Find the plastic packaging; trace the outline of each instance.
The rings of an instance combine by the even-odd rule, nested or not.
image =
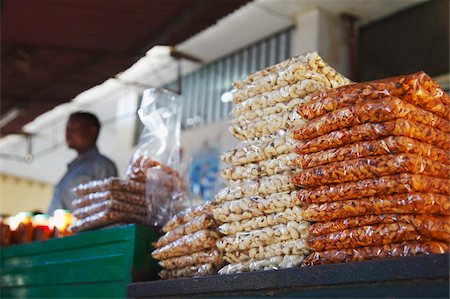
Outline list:
[[[399,222],[413,224],[417,227],[425,226],[432,228],[433,224],[439,227],[432,229],[436,232],[440,232],[442,238],[446,239],[450,238],[450,229],[449,216],[425,215],[423,214],[418,215],[410,214],[399,214],[394,214],[364,215],[365,216],[354,217],[334,220],[332,221],[320,222],[312,224],[309,228],[309,234],[313,237],[341,231],[351,228],[378,224],[383,223],[387,224]],[[447,215],[450,213],[447,209]]]
[[[297,239],[295,240],[289,240],[276,243],[265,246],[261,246],[252,248],[247,250],[240,251],[228,252],[224,254],[224,258],[227,262],[232,263],[237,263],[253,259],[259,260],[266,259],[276,256],[293,255],[307,255],[309,252],[309,247],[305,239]]]
[[[169,258],[186,255],[199,251],[211,248],[215,246],[216,242],[220,237],[216,231],[212,230],[202,230],[185,236],[167,245],[153,251],[152,254],[153,258],[160,260],[165,260]]]
[[[279,110],[286,110],[280,105],[286,105],[296,100],[298,101],[297,106],[301,104],[304,97],[315,92],[326,88],[326,84],[317,80],[323,79],[323,77],[313,75],[313,72],[306,75],[309,76],[315,76],[315,79],[307,79],[298,81],[290,85],[279,87],[277,89],[252,96],[237,104],[233,108],[230,115],[237,118],[242,117],[246,118],[247,115],[251,117],[257,114],[267,115],[267,112]],[[252,111],[256,111],[254,115]],[[294,108],[291,111],[295,110],[295,106]]]
[[[427,193],[402,193],[404,194],[384,195],[357,199],[338,201],[320,204],[312,204],[304,208],[301,213],[303,218],[310,221],[328,221],[336,219],[367,215],[369,214],[378,215],[389,213],[408,214],[408,213],[421,214],[429,214],[450,215],[450,201],[447,195],[443,195]]]
[[[111,190],[113,191],[106,191],[93,193],[86,195],[81,198],[75,200],[71,203],[77,208],[81,208],[109,200],[113,200],[135,205],[145,207],[146,203],[145,195],[143,194]]]
[[[301,207],[295,206],[291,208],[287,208],[283,211],[277,213],[255,217],[253,217],[247,220],[236,221],[234,222],[222,224],[219,228],[219,232],[225,235],[232,235],[238,233],[236,232],[250,231],[266,227],[273,226],[281,224],[285,224],[291,221],[301,222],[302,218],[301,213]]]
[[[435,128],[405,119],[398,119],[380,123],[366,123],[341,130],[332,132],[316,138],[303,142],[299,142],[294,151],[299,154],[305,154],[319,152],[328,149],[343,146],[355,142],[370,140],[391,136],[403,136],[412,138],[438,147],[445,150],[450,150],[450,145],[449,141],[450,136],[449,134]]]
[[[448,242],[449,231],[449,227],[448,223],[444,224],[440,222],[435,222],[431,220],[426,223],[412,224],[398,222],[387,224],[378,224],[352,228],[337,232],[314,237],[308,240],[308,245],[315,251],[323,251],[333,249],[344,249],[368,246],[378,246],[406,241],[416,241],[432,239]],[[447,230],[443,227],[446,226]]]
[[[119,178],[113,177],[101,180],[92,181],[88,183],[80,185],[71,190],[79,196],[87,195],[93,193],[113,190],[126,192],[135,193],[145,194],[145,184],[134,181],[126,180],[119,179]]]
[[[314,95],[311,100],[307,102],[299,108],[299,112],[302,117],[306,119],[312,119],[323,115],[331,111],[355,104],[364,100],[382,98],[387,96],[398,97],[410,103],[444,118],[449,118],[449,111],[450,105],[448,95],[440,88],[439,84],[423,72],[419,72],[413,74],[374,81],[354,84],[342,87],[332,90],[323,91]]]
[[[88,216],[82,219],[77,219],[75,223],[71,227],[72,232],[77,232],[94,229],[107,226],[113,224],[120,222],[123,223],[137,223],[146,224],[146,216],[136,214],[120,212],[112,210],[104,210],[104,211]]]
[[[240,113],[240,114],[235,115],[231,113],[231,124],[247,123],[253,120],[258,119],[274,114],[285,112],[292,112],[297,109],[299,105],[303,103],[308,96],[304,98],[295,98],[286,102],[277,103],[274,105],[269,106],[264,108],[254,109]]]
[[[334,131],[368,122],[381,122],[403,118],[422,124],[431,126],[447,133],[450,131],[450,122],[443,118],[439,117],[432,113],[397,98],[392,98],[388,97],[383,99],[366,101],[347,107],[333,111],[323,116],[310,121],[304,126],[294,131],[293,134],[294,139],[304,140],[314,138]]]
[[[204,214],[208,215],[213,213],[212,212],[214,205],[212,202],[206,202],[202,204],[195,207],[185,209],[181,211],[172,217],[165,225],[162,229],[166,233],[173,230],[182,225],[195,218]]]
[[[293,255],[289,256],[276,256],[261,260],[251,260],[239,263],[231,264],[227,265],[221,269],[217,272],[222,275],[225,274],[229,274],[247,272],[267,270],[275,270],[285,268],[299,267],[304,259],[304,255]]]
[[[273,175],[281,173],[286,171],[290,171],[296,169],[296,167],[293,161],[297,158],[297,154],[292,153],[290,154],[284,154],[279,156],[272,159],[264,160],[256,163],[252,163],[244,165],[230,167],[222,170],[221,175],[223,178],[231,180],[246,179],[257,179],[264,176]]]
[[[293,183],[298,186],[317,186],[325,184],[338,183],[361,180],[383,176],[404,173],[420,174],[437,177],[448,178],[450,173],[450,166],[442,163],[436,162],[420,156],[408,154],[401,154],[397,155],[386,155],[356,159],[345,161],[337,162],[300,171],[292,179]]]
[[[315,265],[336,263],[360,261],[382,258],[397,257],[409,256],[425,254],[427,255],[432,254],[443,254],[449,251],[449,246],[447,243],[439,242],[426,242],[422,243],[418,242],[401,242],[403,243],[387,244],[382,246],[362,247],[350,249],[346,249],[332,250],[320,252],[314,252],[305,259],[304,265],[309,266]]]
[[[250,96],[277,88],[279,86],[285,86],[307,78],[313,78],[318,77],[317,80],[329,84],[329,88],[333,88],[341,85],[348,84],[350,81],[338,73],[332,68],[324,62],[317,52],[309,52],[302,55],[290,58],[282,62],[249,75],[242,80],[234,82],[233,86],[238,89],[239,93],[235,94],[233,98],[234,102],[237,103]],[[308,76],[309,73],[314,73],[314,76]]]
[[[217,248],[226,252],[245,250],[256,247],[265,246],[283,241],[294,239],[305,239],[308,235],[308,223],[304,221],[299,222],[291,221],[287,223],[248,232],[240,232],[233,236],[226,236],[220,239],[217,243]]]
[[[449,195],[449,181],[446,179],[442,179],[434,177],[429,177],[420,175],[404,174],[387,176],[378,178],[338,184],[321,186],[315,189],[304,189],[298,190],[296,194],[297,198],[296,204],[307,203],[323,203],[374,196],[402,193],[414,192],[431,193]]]
[[[206,251],[197,252],[190,255],[175,257],[164,260],[159,261],[159,265],[163,268],[169,270],[184,268],[190,266],[204,264],[211,264],[216,266],[220,266],[223,263],[222,254],[220,251],[214,248],[210,250]]]
[[[280,130],[285,130],[295,128],[300,128],[306,125],[307,121],[301,118],[296,111],[291,112],[283,112],[275,114],[264,116],[253,121],[243,122],[239,124],[231,124],[229,128],[231,134],[235,136],[237,139],[244,140],[266,137],[275,134]]]
[[[145,216],[147,212],[146,206],[142,206],[130,204],[111,199],[109,199],[104,201],[92,204],[91,205],[76,209],[72,214],[78,219],[84,218],[90,215],[95,214],[104,210],[111,210],[123,212],[128,213],[132,213],[141,215]]]
[[[161,237],[159,239],[154,245],[155,248],[160,248],[184,236],[198,231],[204,229],[212,228],[216,227],[216,225],[212,215],[208,215],[204,214],[206,215],[201,215],[178,227],[173,230],[166,233]]]
[[[217,269],[215,265],[209,264],[204,264],[200,265],[188,266],[187,267],[179,269],[169,270],[164,270],[160,271],[159,275],[161,279],[172,279],[184,277],[190,277],[199,276],[212,275],[217,273]]]
[[[271,137],[265,137],[260,139],[240,142],[236,147],[222,154],[221,159],[225,162],[232,165],[241,165],[258,162],[276,157],[283,154],[289,154],[294,148],[297,142],[290,138],[290,132],[286,132],[280,131],[277,136]]]
[[[291,181],[290,172],[285,173],[271,176],[264,177],[260,179],[256,180],[245,180],[232,182],[230,186],[224,188],[219,191],[215,198],[215,202],[220,203],[224,201],[229,201],[240,198],[248,196],[253,196],[257,195],[264,196],[275,193],[294,190],[294,186]]]
[[[256,196],[245,197],[234,201],[226,201],[221,204],[216,206],[213,210],[213,214],[215,219],[222,222],[234,222],[252,218],[267,214],[282,212],[287,208],[291,208],[295,205],[296,191],[291,192],[284,192],[272,194],[266,197]]]
[[[339,162],[358,158],[390,154],[397,154],[406,153],[418,155],[445,164],[450,164],[450,157],[447,151],[441,149],[428,144],[408,137],[396,136],[393,136],[382,139],[353,143],[339,148],[335,148],[315,153],[301,155],[296,158],[295,162],[299,167],[303,169],[315,167],[335,162]]]

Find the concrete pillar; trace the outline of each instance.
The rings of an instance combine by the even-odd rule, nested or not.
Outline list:
[[[348,76],[350,72],[349,57],[349,49],[347,39],[346,27],[340,16],[331,14],[319,8],[315,8],[299,14],[295,17],[296,27],[293,34],[292,51],[293,55],[298,55],[310,51],[318,51],[321,57],[334,68],[341,73]]]

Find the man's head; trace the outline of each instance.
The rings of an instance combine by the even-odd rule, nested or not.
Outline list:
[[[94,114],[86,112],[76,112],[71,114],[67,123],[66,130],[66,140],[68,147],[75,150],[80,154],[81,154],[93,147],[96,143],[100,130],[100,123],[98,119]]]

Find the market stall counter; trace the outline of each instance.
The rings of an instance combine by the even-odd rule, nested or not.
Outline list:
[[[127,285],[133,281],[140,281],[156,279],[158,270],[156,262],[149,257],[148,252],[152,251],[151,244],[159,236],[150,228],[133,224],[130,224],[81,233],[67,237],[1,248],[1,298],[8,298],[101,298],[125,298]]]
[[[309,298],[449,298],[449,254],[429,255],[382,259],[366,261],[275,270],[224,275],[218,275],[160,281],[131,283],[128,288],[127,297],[132,298],[230,298],[234,297]]]

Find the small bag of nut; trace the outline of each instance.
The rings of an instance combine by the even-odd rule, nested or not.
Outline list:
[[[82,208],[93,204],[98,203],[111,199],[125,203],[140,206],[145,206],[146,202],[145,195],[143,194],[135,193],[120,191],[110,190],[112,191],[107,191],[91,193],[75,200],[71,203],[77,208]]]
[[[226,236],[220,239],[217,243],[217,248],[226,252],[246,250],[254,247],[265,246],[283,241],[294,239],[305,239],[308,235],[308,227],[309,223],[304,221],[297,222],[291,221],[285,224],[282,224],[271,227],[267,227],[249,232],[240,232],[232,236]]]
[[[103,180],[97,180],[89,182],[85,184],[79,185],[71,190],[80,197],[93,193],[113,190],[116,191],[120,191],[132,193],[136,193],[145,194],[145,184],[133,181],[127,180],[123,180],[115,177],[111,177]]]
[[[285,112],[293,112],[301,104],[307,99],[309,99],[309,95],[304,98],[295,98],[285,103],[284,102],[278,103],[274,105],[263,108],[250,110],[248,111],[243,111],[239,114],[233,116],[233,114],[230,116],[232,117],[231,124],[237,124],[243,122],[247,122],[265,117],[269,115]],[[238,110],[233,110],[236,111]]]
[[[230,264],[220,269],[218,273],[222,275],[225,274],[229,274],[247,272],[269,270],[275,270],[285,268],[291,268],[300,266],[304,259],[304,255],[285,255],[283,256],[276,256],[265,259],[259,260],[253,260],[253,259],[243,262],[239,262],[234,264]]]
[[[86,218],[81,219],[77,219],[71,227],[72,232],[78,232],[95,229],[108,226],[112,224],[119,223],[137,223],[146,224],[146,217],[142,215],[130,213],[121,212],[112,210],[103,210],[101,212],[87,216]]]
[[[296,192],[297,199],[292,201],[297,204],[308,203],[324,203],[375,196],[414,192],[441,194],[447,195],[450,193],[448,179],[442,179],[435,177],[431,177],[419,175],[415,175],[403,173],[399,175],[385,176],[373,179],[369,179],[332,185],[326,185],[313,189],[301,189]]]
[[[449,134],[435,128],[405,119],[397,119],[395,120],[378,123],[367,123],[332,132],[307,141],[303,141],[298,144],[294,151],[298,154],[305,154],[319,152],[325,150],[342,146],[352,143],[357,142],[377,139],[390,136],[403,136],[412,138],[427,143],[445,150],[450,150]]]
[[[336,219],[368,215],[370,214],[379,215],[390,213],[406,214],[410,213],[419,214],[427,214],[450,215],[450,202],[447,195],[443,195],[428,193],[404,193],[392,195],[383,195],[364,198],[338,201],[319,204],[310,204],[301,211],[301,215],[305,220],[322,222]]]
[[[447,216],[432,215],[418,214],[420,215],[408,214],[390,214],[368,215],[347,218],[330,221],[314,223],[309,228],[309,232],[310,236],[314,237],[331,233],[342,231],[350,228],[386,223],[386,224],[400,222],[413,224],[420,229],[422,227],[427,227],[429,231],[433,231],[440,234],[444,238],[450,238],[450,229],[448,225],[450,219],[448,215],[450,211],[446,210]]]
[[[164,260],[159,261],[159,265],[163,268],[167,270],[173,270],[183,268],[190,266],[204,264],[210,264],[214,265],[218,267],[223,263],[222,254],[219,250],[215,249],[211,249],[211,250],[196,252],[190,255],[175,257]]]
[[[192,277],[199,276],[212,275],[217,273],[217,269],[216,265],[215,265],[207,263],[205,264],[188,266],[184,268],[169,270],[162,270],[159,274],[160,278],[165,280],[168,279],[172,279],[186,277]]]
[[[188,208],[179,212],[170,219],[165,225],[162,229],[164,233],[171,231],[193,219],[204,214],[210,215],[212,214],[212,210],[214,206],[212,202],[207,202],[192,208]]]
[[[437,177],[448,178],[450,173],[450,166],[442,163],[436,162],[420,156],[409,154],[401,154],[397,155],[386,155],[356,159],[332,163],[300,171],[291,179],[296,186],[308,187],[319,186],[325,184],[338,183],[361,180],[383,176],[405,173],[419,174]]]
[[[374,246],[345,249],[336,249],[320,252],[314,252],[305,259],[304,264],[306,266],[337,263],[361,261],[381,258],[398,257],[418,255],[441,254],[449,252],[449,247],[448,243],[442,242],[428,241],[423,243],[415,241],[410,242],[406,241],[400,243],[388,244],[380,246]]]
[[[224,255],[224,259],[228,262],[232,264],[246,261],[250,259],[254,259],[259,260],[265,259],[276,256],[293,255],[302,255],[306,256],[309,252],[309,247],[305,239],[296,239],[294,240],[289,240],[271,244],[266,246],[261,246],[252,248],[247,250],[230,252],[226,252]]]
[[[406,241],[423,241],[431,239],[449,242],[448,235],[449,237],[448,224],[431,219],[425,224],[420,222],[412,224],[397,222],[389,224],[378,224],[352,228],[337,232],[314,237],[308,240],[308,245],[315,251],[324,251],[334,249],[344,249],[368,246],[378,246]]]
[[[440,117],[430,112],[417,107],[398,98],[392,98],[388,97],[383,99],[366,101],[347,107],[333,111],[323,116],[310,121],[303,126],[293,131],[293,135],[294,139],[304,140],[314,138],[334,131],[369,122],[381,122],[403,118],[419,123],[431,126],[447,133],[450,132],[450,122],[446,119]]]
[[[326,164],[365,157],[392,154],[408,153],[417,155],[428,158],[435,161],[449,165],[450,161],[448,152],[432,145],[407,137],[397,136],[391,136],[386,138],[369,141],[365,141],[354,143],[337,148],[327,150],[315,153],[300,155],[295,159],[295,163],[302,169],[310,168]]]
[[[167,232],[161,237],[158,240],[154,245],[155,248],[160,248],[184,236],[195,232],[203,229],[207,229],[216,227],[216,224],[212,216],[213,215],[209,215],[203,214],[193,219],[178,227],[171,231]]]
[[[355,104],[365,100],[382,98],[387,96],[398,97],[410,103],[444,118],[449,118],[449,109],[450,105],[448,95],[440,88],[439,84],[430,77],[425,72],[419,72],[409,75],[389,78],[376,81],[366,82],[349,85],[335,89],[318,92],[312,97],[310,101],[299,107],[299,112],[302,117],[306,119],[311,119],[322,116],[331,111]]]
[[[186,255],[189,254],[214,247],[216,241],[220,238],[219,234],[215,231],[206,229],[185,236],[175,241],[153,251],[152,254],[153,258],[160,260],[165,260],[169,258]]]
[[[136,214],[145,216],[147,211],[145,206],[139,205],[130,204],[112,199],[108,199],[103,201],[89,205],[84,207],[75,209],[72,215],[79,219],[86,218],[87,216],[92,215],[105,210],[112,210],[116,211]]]

